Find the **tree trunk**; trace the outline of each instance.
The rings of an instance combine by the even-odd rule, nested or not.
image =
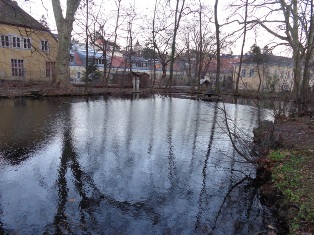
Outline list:
[[[58,31],[59,35],[58,42],[58,49],[56,61],[56,75],[54,79],[53,78],[53,83],[57,84],[61,86],[69,86],[70,84],[70,79],[69,81],[70,76],[69,65],[69,61],[71,42],[71,34],[72,28],[68,29],[68,25],[64,24],[61,29],[59,27]]]
[[[200,39],[199,44],[199,65],[198,78],[197,82],[198,88],[198,92],[202,91],[201,90],[201,86],[200,82],[202,73],[203,63],[203,46],[202,23],[202,8],[200,0],[199,3],[199,35]]]
[[[86,0],[86,14],[85,31],[85,35],[86,39],[85,46],[86,51],[85,54],[85,86],[84,93],[87,93],[88,85],[90,77],[89,78],[90,73],[89,68],[89,42],[88,38],[89,34],[88,30],[89,18],[89,4],[88,0]]]
[[[112,65],[112,59],[113,61],[116,46],[117,38],[118,34],[117,36],[118,25],[119,27],[120,10],[121,0],[118,0],[118,3],[117,8],[118,8],[115,27],[114,36],[114,42],[113,49],[111,54],[111,58],[110,58],[111,60],[108,72],[106,78],[106,86],[108,85],[109,77],[111,73]]]
[[[58,40],[58,47],[56,63],[56,75],[52,82],[63,86],[67,86],[71,84],[69,80],[70,76],[69,65],[70,52],[71,40],[71,33],[73,29],[74,16],[78,7],[80,3],[80,0],[67,0],[67,5],[66,16],[64,17],[62,13],[61,5],[60,4],[60,0],[51,0],[58,32],[59,37]]]
[[[107,76],[108,63],[107,62],[107,51],[108,41],[104,39],[105,37],[104,33],[103,35],[103,59],[104,63],[102,64],[104,64],[103,73],[103,81],[105,86],[109,85],[108,84],[108,77],[110,76]]]
[[[174,64],[175,58],[176,44],[176,40],[177,32],[179,28],[180,21],[182,16],[182,13],[184,8],[185,0],[182,0],[182,3],[180,11],[179,10],[179,4],[180,0],[176,0],[175,20],[172,42],[171,53],[170,59],[171,59],[170,63],[170,67],[169,72],[170,73],[168,83],[167,81],[166,89],[169,85],[170,89],[171,89],[173,77]]]
[[[241,72],[243,56],[244,52],[244,48],[246,40],[247,27],[247,23],[248,7],[248,0],[246,0],[245,10],[244,25],[243,39],[242,43],[241,50],[240,60],[238,73],[236,75],[236,82],[235,87],[234,94],[238,95],[239,91],[238,92],[239,86],[240,76]]]
[[[314,44],[314,23],[313,4],[313,0],[312,0],[310,4],[311,13],[310,17],[309,32],[305,58],[304,65],[303,73],[303,77],[301,89],[301,102],[305,105],[308,100],[308,89],[310,77],[310,64],[311,58],[313,54],[314,47],[313,42]],[[305,110],[304,110],[302,111],[307,111]]]
[[[157,4],[157,0],[155,0],[154,12],[153,19],[153,26],[152,24],[153,29],[152,32],[153,36],[152,34],[153,46],[153,60],[154,58],[153,67],[153,81],[151,85],[151,89],[153,89],[155,85],[156,77],[156,64],[155,60],[156,56],[156,42],[155,25],[156,16]]]
[[[192,64],[190,49],[190,42],[189,35],[191,34],[187,33],[187,40],[186,38],[187,46],[187,53],[188,65],[187,72],[188,80],[190,81],[191,91],[193,94],[194,90],[194,82],[192,78],[192,66],[191,62]]]
[[[216,73],[215,90],[217,92],[219,92],[220,88],[219,90],[220,71],[220,36],[218,18],[218,0],[215,1],[215,7],[214,5],[215,11],[215,23],[216,33],[217,51],[217,64]]]
[[[164,81],[166,77],[166,70],[167,64],[166,63],[162,63],[162,76],[160,82],[160,88],[162,86]]]

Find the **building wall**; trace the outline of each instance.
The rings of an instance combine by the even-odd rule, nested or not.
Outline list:
[[[34,30],[29,28],[19,27],[11,25],[0,24],[0,79],[12,80],[43,81],[49,81],[53,75],[53,69],[57,53],[57,42],[50,32],[40,31]],[[9,39],[9,45],[7,45],[7,39]],[[12,63],[13,65],[16,69],[12,69]],[[20,41],[20,45],[17,44],[18,40]],[[47,43],[42,45],[42,41]],[[47,66],[46,62],[50,62]]]
[[[70,66],[70,77],[72,82],[74,83],[78,83],[83,82],[83,75],[86,69],[85,66]]]
[[[258,90],[259,85],[261,82],[260,91],[275,91],[288,90],[292,90],[293,86],[293,69],[291,66],[269,65],[261,65],[257,66],[256,64],[242,64],[240,73],[239,90]],[[240,66],[236,65],[234,67],[233,80],[235,84]]]

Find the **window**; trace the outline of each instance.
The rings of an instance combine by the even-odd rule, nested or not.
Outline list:
[[[46,77],[52,78],[53,76],[54,78],[55,70],[55,62],[46,62]]]
[[[254,75],[254,69],[250,69],[249,74],[250,77],[253,77]]]
[[[95,64],[100,64],[98,65],[103,64],[104,64],[104,60],[102,59],[95,59]]]
[[[31,42],[30,38],[23,38],[23,48],[26,49],[31,49]]]
[[[148,63],[140,62],[138,62],[134,65],[137,67],[148,67]]]
[[[241,69],[241,76],[244,77],[246,76],[246,69]]]
[[[80,79],[81,77],[81,73],[79,72],[77,72],[77,78]]]
[[[12,46],[15,48],[21,48],[21,39],[18,37],[13,36],[12,39]]]
[[[23,60],[13,59],[11,59],[12,75],[13,76],[24,76],[24,73]]]
[[[45,52],[47,52],[49,48],[48,47],[48,41],[44,40],[45,41],[41,41],[41,50]]]
[[[9,40],[9,36],[1,35],[1,46],[4,47],[9,47],[10,45]]]
[[[103,65],[104,63],[104,59],[100,58],[90,57],[88,59],[90,65]]]

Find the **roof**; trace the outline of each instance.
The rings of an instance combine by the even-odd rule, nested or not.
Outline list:
[[[122,57],[118,57],[114,56],[113,58],[112,56],[111,64],[113,68],[123,68],[127,66],[127,64],[124,58]]]
[[[141,46],[138,40],[137,41],[134,46],[137,47]]]
[[[224,57],[220,59],[220,72],[223,73],[229,73],[233,71],[233,66],[240,61],[240,58],[230,57],[231,58],[225,57]],[[209,67],[209,71],[212,72],[216,72],[217,70],[217,59],[214,59],[210,62]]]
[[[184,70],[183,66],[181,62],[174,62],[173,68],[173,72],[180,72]],[[160,61],[159,61],[155,63],[155,66],[157,70],[162,70],[162,63],[161,65]],[[170,70],[170,62],[169,62],[166,67],[167,70]],[[152,64],[153,66],[153,63]]]
[[[261,55],[260,59],[261,63],[266,64],[276,65],[283,66],[293,66],[293,59],[291,58],[281,56],[277,56],[270,54],[261,54]],[[255,64],[256,62],[256,57],[253,55],[247,58],[242,61],[242,64]]]
[[[74,60],[76,65],[80,65],[81,66],[85,65],[84,57],[80,54],[76,52],[74,52]]]
[[[86,51],[70,51],[70,54],[73,55],[74,61],[74,65],[83,66],[87,65],[86,64]],[[103,57],[102,53],[99,53],[89,52],[89,58],[102,59]]]
[[[111,41],[107,40],[103,40],[102,38],[99,38],[95,40],[95,43],[99,45],[103,45],[105,41],[107,44],[107,45],[112,46],[113,48],[113,46],[117,48],[119,51],[120,47],[118,44],[117,44]]]
[[[127,76],[131,74],[131,73],[136,76],[140,77],[145,76],[149,76],[149,74],[145,72],[137,72],[131,71],[133,72],[127,71],[116,71],[115,74],[118,75]]]
[[[49,29],[45,27],[35,19],[23,10],[18,6],[17,2],[10,0],[0,0],[0,24],[6,24],[35,29],[43,31],[49,31]]]

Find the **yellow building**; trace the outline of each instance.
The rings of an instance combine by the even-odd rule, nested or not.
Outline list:
[[[0,0],[0,79],[7,80],[41,81],[50,81],[54,75],[55,64],[57,52],[57,41],[50,31],[40,23],[20,8],[16,2],[11,0]]]
[[[293,77],[293,59],[285,57],[272,55],[273,54],[262,54],[258,59],[254,56],[250,56],[242,61],[239,83],[239,90],[245,90],[256,91],[260,88],[260,91],[273,91],[292,90],[294,82]],[[237,77],[239,73],[239,63],[234,65],[233,80],[235,84]]]

